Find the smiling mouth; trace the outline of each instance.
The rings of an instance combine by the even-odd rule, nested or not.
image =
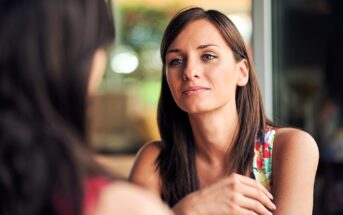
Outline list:
[[[209,88],[203,87],[196,87],[188,89],[182,91],[182,94],[189,95],[196,95],[205,91],[209,90]]]

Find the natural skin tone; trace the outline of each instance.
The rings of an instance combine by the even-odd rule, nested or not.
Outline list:
[[[192,22],[186,26],[171,44],[166,55],[166,75],[169,87],[176,103],[182,110],[188,113],[196,146],[195,157],[197,172],[200,184],[200,190],[190,194],[177,203],[173,209],[176,214],[269,214],[312,214],[313,188],[319,153],[315,142],[311,136],[300,130],[288,128],[280,128],[276,130],[273,152],[273,180],[272,195],[260,184],[249,177],[249,171],[245,176],[236,174],[226,175],[227,165],[223,162],[234,140],[238,125],[238,116],[236,107],[235,94],[237,86],[243,86],[249,81],[249,71],[248,64],[245,59],[239,62],[235,61],[232,51],[219,32],[210,22],[204,19],[200,19]],[[160,196],[161,190],[160,177],[155,161],[161,149],[161,142],[154,142],[143,147],[138,154],[130,175],[130,180],[148,189]]]
[[[118,214],[133,215],[142,214],[165,215],[169,215],[173,213],[157,198],[140,187],[123,182],[115,182],[106,186],[102,191],[99,198],[98,203],[90,215],[112,215],[113,213]],[[90,76],[88,88],[90,95],[94,94],[97,86],[101,79],[106,67],[106,52],[102,49],[98,49],[95,53],[92,60]],[[132,207],[132,202],[135,202],[135,207]]]

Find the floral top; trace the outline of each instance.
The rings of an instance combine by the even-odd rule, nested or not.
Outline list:
[[[256,140],[254,149],[253,166],[253,174],[256,180],[269,190],[271,189],[272,183],[272,154],[273,144],[275,136],[275,130],[270,127],[269,127],[264,130],[264,140],[261,144],[261,142],[257,137]]]

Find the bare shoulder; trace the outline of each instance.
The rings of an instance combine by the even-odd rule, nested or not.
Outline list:
[[[139,167],[142,168],[154,167],[155,169],[156,163],[157,157],[158,157],[162,148],[162,144],[161,141],[154,141],[148,143],[143,146],[142,147],[138,152],[135,159],[134,164],[132,171]]]
[[[171,212],[166,205],[161,202],[162,201],[149,192],[137,186],[123,182],[115,182],[105,187],[101,193],[97,206],[94,211],[93,215],[104,215],[111,214],[115,211],[116,214],[123,214],[127,215],[140,214],[149,214],[164,215],[171,214]],[[134,204],[134,207],[131,205]]]
[[[162,148],[162,143],[159,141],[154,141],[146,144],[138,151],[137,155],[130,173],[129,180],[150,190],[159,195],[160,193],[160,180],[159,173],[156,162]]]
[[[153,141],[149,142],[143,146],[142,147],[138,152],[137,154],[137,158],[142,158],[140,157],[147,159],[152,158],[152,156],[156,159],[160,152],[163,146],[161,141]]]
[[[312,136],[306,132],[299,129],[291,128],[280,128],[276,130],[276,133],[274,145],[274,151],[277,155],[288,156],[286,155],[290,153],[290,155],[295,154],[300,154],[304,156],[308,155],[312,155],[311,156],[314,160],[319,159],[319,154],[318,147],[316,142]]]
[[[280,128],[276,130],[276,134],[273,146],[272,173],[273,183],[272,192],[274,196],[274,202],[278,209],[272,214],[312,214],[312,210],[314,186],[315,177],[318,165],[319,157],[319,153],[317,145],[315,141],[311,135],[301,130],[292,128]]]

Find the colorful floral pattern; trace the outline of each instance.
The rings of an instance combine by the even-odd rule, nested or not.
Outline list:
[[[253,165],[253,173],[256,180],[269,190],[271,189],[272,183],[272,152],[273,144],[275,136],[275,130],[271,128],[267,128],[264,132],[264,139],[262,143],[261,142],[258,138],[256,138],[254,150]]]

